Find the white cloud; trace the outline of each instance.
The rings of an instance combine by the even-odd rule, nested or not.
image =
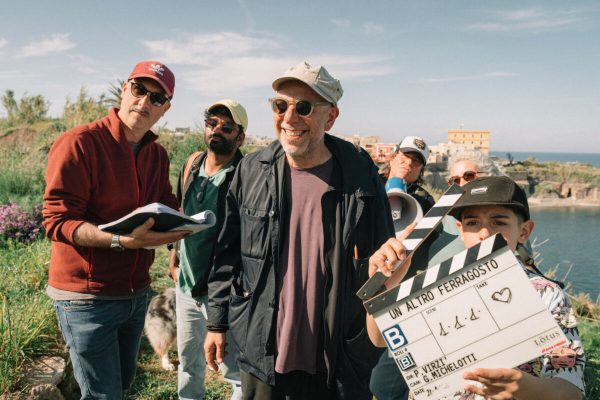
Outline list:
[[[380,34],[384,32],[384,26],[376,24],[372,22],[368,22],[364,24],[364,28],[365,32],[367,35]]]
[[[495,11],[493,20],[471,24],[468,29],[481,31],[498,32],[527,31],[539,32],[563,30],[569,28],[579,25],[584,19],[582,10],[554,10],[550,11],[537,7],[532,7],[503,11]]]
[[[366,79],[379,76],[389,75],[396,72],[389,58],[372,54],[365,54],[360,56],[350,55],[325,53],[327,54],[317,54],[312,59],[321,63],[326,66],[329,71],[343,83],[345,80],[354,79]]]
[[[96,62],[93,58],[83,55],[78,54],[69,55],[70,61],[71,59],[71,64],[75,70],[85,75],[91,75],[98,74],[98,70],[95,66]]]
[[[54,53],[59,53],[64,52],[76,46],[76,44],[70,40],[70,33],[61,33],[59,34],[52,34],[46,39],[35,42],[30,42],[22,48],[20,56],[25,57],[30,57],[43,56]]]
[[[239,92],[250,89],[269,87],[273,79],[284,72],[287,68],[303,60],[313,63],[322,63],[338,78],[361,78],[384,75],[394,72],[385,59],[374,54],[357,56],[333,53],[309,56],[290,53],[291,46],[286,46],[287,38],[280,36],[277,42],[257,36],[248,36],[230,32],[221,32],[208,34],[196,34],[182,38],[143,42],[155,58],[172,65],[179,65],[177,77],[197,90],[206,93],[225,95],[233,91]]]
[[[25,71],[21,69],[17,70],[0,70],[0,74],[5,82],[24,82],[35,79],[40,78],[40,73],[31,71]]]
[[[232,32],[218,32],[220,33],[202,34],[198,34],[173,40],[144,41],[143,43],[151,52],[161,55],[161,60],[167,64],[182,64],[210,66],[226,58],[246,55],[257,51],[272,50],[278,47],[274,41],[257,37],[251,37]]]
[[[0,49],[4,47],[8,44],[8,42],[5,38],[1,37],[0,38]]]
[[[182,79],[187,82],[200,91],[224,95],[229,92],[238,92],[250,89],[264,87],[268,87],[273,79],[291,65],[297,63],[297,59],[258,57],[239,57],[235,58],[229,57],[215,63],[207,68],[200,69],[196,68],[182,74]]]
[[[474,75],[463,76],[447,77],[439,77],[429,78],[424,81],[434,83],[446,82],[465,81],[479,80],[501,78],[506,78],[518,76],[517,74],[509,72],[492,72],[488,73]]]
[[[337,27],[342,28],[346,28],[351,26],[351,24],[350,20],[346,19],[345,19],[334,18],[330,19],[330,22]]]

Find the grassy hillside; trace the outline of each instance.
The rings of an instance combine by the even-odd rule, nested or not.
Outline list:
[[[35,357],[45,354],[65,354],[64,347],[56,322],[50,299],[44,293],[47,277],[50,243],[46,238],[41,237],[28,244],[23,244],[14,239],[0,238],[0,332],[0,395],[13,391],[28,390],[22,384],[23,367]],[[60,121],[45,121],[32,126],[0,130],[0,204],[16,203],[28,210],[41,203],[44,184],[43,179],[48,149],[63,127]],[[140,356],[138,373],[130,399],[176,399],[176,373],[163,371],[157,359],[144,338]],[[582,300],[576,300],[579,313],[588,319],[580,319],[580,327],[588,358],[586,373],[588,389],[588,399],[600,399],[600,313],[597,306]],[[184,139],[178,139],[162,132],[160,141],[166,146],[172,161],[172,178],[174,183],[179,168],[189,153],[201,147],[201,136],[192,134]],[[151,271],[153,278],[153,290],[158,291],[171,285],[167,272],[167,255],[165,249],[160,249]],[[227,399],[230,388],[214,375],[209,375],[207,379],[208,389],[206,399]],[[78,398],[72,383],[63,388],[71,398]],[[173,351],[172,358],[177,357]]]

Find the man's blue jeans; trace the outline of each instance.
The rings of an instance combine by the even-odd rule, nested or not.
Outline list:
[[[179,400],[200,400],[204,398],[205,388],[204,384],[206,363],[203,346],[207,331],[206,326],[207,315],[206,311],[208,299],[206,295],[197,299],[185,294],[177,286],[176,293],[177,327],[177,341],[179,362],[178,371],[178,392]],[[233,392],[230,400],[242,400],[242,393],[239,370],[237,364],[237,351],[228,336],[227,354],[223,364],[219,366],[220,372],[222,372],[225,380],[232,384]]]
[[[83,399],[95,399],[122,400],[132,383],[135,376],[137,359],[147,306],[147,294],[135,298],[124,300],[88,300],[54,301],[55,308],[62,333],[70,354],[75,376],[80,388]]]

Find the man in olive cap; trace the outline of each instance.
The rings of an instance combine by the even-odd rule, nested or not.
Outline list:
[[[228,329],[238,349],[243,391],[245,399],[372,399],[368,387],[371,370],[381,354],[368,340],[365,331],[365,312],[361,302],[355,294],[367,278],[366,258],[394,234],[389,205],[377,168],[365,151],[328,133],[339,115],[338,103],[343,93],[341,85],[324,67],[303,62],[287,70],[285,74],[273,82],[275,96],[269,100],[273,111],[275,131],[278,139],[265,149],[247,156],[241,161],[228,191],[225,221],[215,249],[215,264],[209,279],[208,332],[205,347],[207,364],[215,368],[224,358],[225,333]]]
[[[235,100],[223,99],[214,103],[204,112],[205,124],[204,139],[207,151],[193,153],[183,165],[178,180],[177,195],[182,211],[188,215],[193,215],[206,210],[212,210],[217,216],[217,224],[213,227],[183,239],[171,250],[170,265],[170,273],[176,284],[177,345],[179,358],[178,375],[178,397],[183,400],[202,400],[204,396],[205,364],[203,347],[206,331],[207,281],[212,265],[213,251],[219,231],[222,226],[225,212],[225,197],[236,168],[242,157],[239,147],[243,144],[248,124],[248,118],[245,108]],[[229,345],[228,354],[221,368],[224,376],[233,386],[232,400],[242,400],[241,386],[236,360],[237,352]]]

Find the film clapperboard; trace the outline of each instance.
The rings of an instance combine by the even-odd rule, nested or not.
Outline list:
[[[392,287],[398,284],[400,280],[394,273],[400,270],[401,265],[410,262],[411,258],[415,251],[430,235],[441,222],[465,191],[459,186],[453,183],[434,205],[417,224],[413,230],[402,243],[406,249],[407,258],[401,263],[397,263],[391,276],[387,277],[383,273],[378,272],[365,283],[356,294],[361,300],[365,301],[371,298],[383,289]]]
[[[462,391],[466,383],[462,376],[465,371],[477,368],[512,368],[566,344],[567,339],[533,287],[519,262],[500,235],[495,235],[439,264],[431,266],[419,274],[364,301],[365,308],[374,318],[396,363],[416,400],[435,400]],[[364,295],[364,287],[358,294]]]

